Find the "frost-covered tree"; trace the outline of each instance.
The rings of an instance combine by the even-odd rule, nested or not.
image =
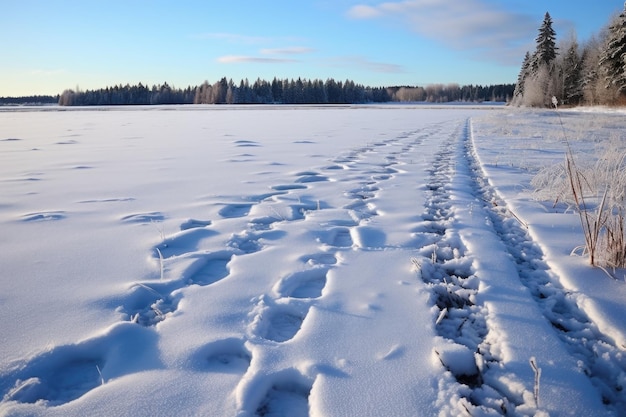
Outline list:
[[[626,94],[626,3],[625,10],[615,18],[610,25],[608,31],[608,37],[600,56],[599,64],[604,73],[607,88],[615,88],[618,94]]]
[[[552,26],[552,20],[550,14],[546,12],[543,22],[537,33],[535,52],[531,55],[527,53],[524,59],[517,81],[513,104],[517,105],[536,106],[550,105],[550,100],[553,95],[557,95],[561,88],[561,83],[556,69],[555,62],[557,55],[556,38],[556,34]]]
[[[517,105],[519,100],[521,100],[524,93],[524,84],[530,73],[531,60],[532,58],[529,51],[527,51],[524,58],[518,77],[513,96],[513,104]]]
[[[572,105],[578,105],[582,98],[582,59],[579,53],[579,46],[575,36],[569,41],[569,46],[566,48],[562,48],[566,51],[559,63],[561,78],[562,76],[562,97],[565,104]]]
[[[75,100],[76,94],[74,90],[68,89],[63,91],[59,98],[58,104],[61,106],[70,106],[75,105]]]
[[[548,93],[552,86],[551,79],[551,75],[546,65],[541,65],[535,74],[533,73],[526,79],[523,97],[521,104],[525,106],[534,107],[541,107],[548,106],[551,100],[552,95]]]

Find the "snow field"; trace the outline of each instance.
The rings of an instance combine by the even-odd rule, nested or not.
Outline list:
[[[7,415],[169,415],[305,416],[396,415],[622,415],[624,371],[619,323],[601,317],[624,311],[617,305],[624,282],[609,282],[617,295],[568,288],[591,271],[575,259],[558,257],[564,244],[552,236],[535,242],[548,217],[522,187],[530,180],[532,165],[545,163],[543,146],[530,144],[519,160],[515,139],[533,128],[555,136],[554,128],[537,115],[490,108],[350,107],[188,107],[85,111],[0,112],[0,156],[4,204],[0,206],[0,221],[11,239],[0,240],[3,275],[3,359],[0,365],[0,412]],[[576,240],[576,227],[559,227],[570,243]],[[608,310],[588,308],[599,305],[600,296],[613,301]],[[509,150],[496,142],[505,130],[511,143]],[[537,387],[531,357],[542,372]]]

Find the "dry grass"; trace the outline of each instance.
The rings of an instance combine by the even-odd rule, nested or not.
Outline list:
[[[532,184],[536,188],[538,197],[545,199],[549,194],[556,204],[562,202],[576,210],[579,215],[585,241],[583,253],[589,256],[590,265],[604,268],[626,268],[626,203],[625,199],[626,187],[626,152],[621,151],[618,140],[608,145],[602,157],[596,159],[596,164],[581,166],[577,161],[563,129],[567,148],[564,164],[544,169],[534,178]],[[585,155],[590,159],[594,156]]]

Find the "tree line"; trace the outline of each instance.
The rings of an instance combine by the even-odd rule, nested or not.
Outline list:
[[[331,78],[324,81],[317,79],[281,79],[275,78],[271,81],[259,79],[251,83],[246,79],[236,83],[224,77],[214,83],[204,82],[199,86],[180,89],[167,85],[154,85],[150,88],[141,84],[109,87],[95,90],[66,90],[59,96],[58,104],[64,106],[117,105],[186,104],[347,104],[393,102],[426,102],[437,103],[461,101],[465,102],[508,101],[513,97],[515,84],[506,84],[487,86],[473,85],[461,86],[457,84],[435,84],[424,87],[401,86],[391,87],[367,87],[350,80],[336,81]]]
[[[142,84],[108,87],[102,89],[81,91],[80,89],[72,90],[65,90],[59,97],[58,104],[62,106],[81,106],[104,105],[146,105],[169,104],[189,104],[193,103],[196,89],[189,86],[185,89],[180,89],[169,86],[166,81],[163,85],[153,85],[151,88]]]
[[[559,103],[570,106],[587,105],[626,105],[626,3],[625,10],[612,18],[605,29],[594,35],[580,46],[574,34],[557,44],[550,14],[546,13],[535,40],[537,45],[533,53],[527,52],[523,60],[513,95],[512,104],[520,106],[540,107],[551,106],[552,97],[556,97]]]
[[[0,105],[38,105],[57,104],[59,100],[59,95],[54,96],[48,95],[35,95],[31,96],[9,97],[0,97]]]

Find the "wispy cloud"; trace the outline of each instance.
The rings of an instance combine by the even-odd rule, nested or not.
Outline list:
[[[304,54],[311,53],[315,51],[315,49],[307,47],[287,47],[285,48],[265,48],[260,50],[260,53],[266,55],[291,55]]]
[[[405,73],[406,69],[402,66],[397,64],[372,61],[362,56],[344,56],[333,58],[329,61],[332,66],[348,67],[362,69],[373,72],[382,73]]]
[[[401,21],[413,31],[425,37],[441,42],[449,47],[462,51],[473,52],[482,58],[487,58],[508,64],[517,63],[532,40],[539,23],[534,16],[508,11],[492,2],[485,0],[466,0],[452,2],[448,0],[404,0],[406,1],[387,2],[374,5],[359,4],[348,9],[347,16],[354,19],[389,19]]]
[[[273,37],[269,36],[251,35],[238,33],[220,32],[208,32],[204,33],[199,33],[191,35],[191,38],[202,40],[215,40],[235,44],[255,45],[277,43],[298,43],[303,41],[303,38],[293,36]]]
[[[253,36],[240,34],[219,32],[217,33],[201,33],[192,35],[193,38],[198,39],[218,40],[227,42],[231,43],[248,44],[259,44],[266,43],[272,41],[272,38],[268,37],[258,36]]]
[[[34,69],[29,71],[31,75],[46,76],[51,76],[58,75],[66,73],[66,70],[62,69]]]
[[[312,52],[315,50],[307,47],[287,47],[285,48],[265,48],[260,50],[259,53],[263,56],[240,55],[230,55],[219,57],[216,62],[225,63],[250,63],[273,64],[290,63],[301,62],[298,60],[285,57],[286,56],[298,55]]]
[[[276,58],[253,56],[229,55],[217,58],[217,62],[222,63],[260,63],[267,64],[286,63],[290,63],[299,62],[298,60],[282,58]]]

